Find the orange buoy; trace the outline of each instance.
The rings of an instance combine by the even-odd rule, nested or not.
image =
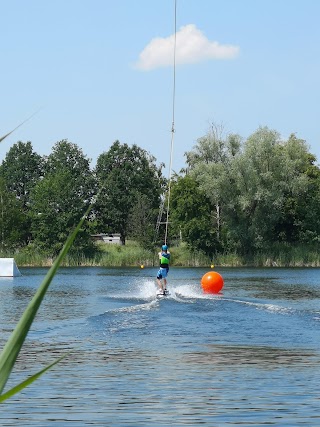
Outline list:
[[[210,271],[203,276],[201,280],[201,285],[204,292],[205,293],[211,293],[215,294],[220,292],[224,285],[224,281],[222,276],[218,273],[213,271]]]

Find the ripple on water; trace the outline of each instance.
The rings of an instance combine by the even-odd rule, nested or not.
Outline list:
[[[314,270],[312,274],[312,283],[301,286],[301,274],[293,270],[286,273],[282,270],[248,270],[234,269],[224,272],[225,285],[222,296],[213,296],[202,294],[198,279],[203,272],[196,269],[184,271],[183,281],[174,269],[170,273],[170,285],[171,297],[163,301],[156,300],[154,282],[147,271],[135,270],[131,278],[129,270],[96,270],[65,269],[51,289],[22,350],[9,385],[14,385],[62,355],[68,356],[38,381],[2,406],[0,424],[7,427],[22,425],[26,427],[99,426],[111,425],[115,427],[134,426],[204,425],[221,427],[238,425],[315,426],[320,424],[318,389],[320,378],[318,345],[319,341],[319,293]],[[7,336],[13,321],[22,311],[35,288],[25,277],[22,282],[13,281],[15,289],[8,287],[1,289],[0,315],[1,321],[1,341]]]

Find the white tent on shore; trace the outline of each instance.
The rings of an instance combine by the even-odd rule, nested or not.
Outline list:
[[[21,274],[18,268],[14,259],[15,258],[0,258],[0,277],[8,277],[21,276]]]

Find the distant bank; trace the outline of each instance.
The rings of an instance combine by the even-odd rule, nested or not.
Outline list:
[[[260,251],[254,254],[241,255],[235,252],[225,253],[216,253],[212,258],[199,251],[191,251],[185,244],[181,243],[178,245],[170,247],[170,251],[172,255],[171,266],[188,267],[246,267],[320,267],[320,250],[315,246],[305,246],[307,245],[296,246],[280,245],[267,251]],[[78,252],[73,252],[68,255],[62,265],[65,266],[90,266],[113,267],[149,267],[158,266],[158,260],[157,249],[150,249],[144,248],[135,243],[130,241],[125,246],[117,245],[99,245],[98,250],[89,256]],[[22,251],[14,254],[0,254],[1,257],[14,257],[18,267],[50,267],[55,259],[48,256],[37,252],[27,251]]]

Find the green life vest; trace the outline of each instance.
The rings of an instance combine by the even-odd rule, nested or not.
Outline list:
[[[169,259],[163,256],[161,256],[160,263],[162,265],[164,264],[169,265]]]

